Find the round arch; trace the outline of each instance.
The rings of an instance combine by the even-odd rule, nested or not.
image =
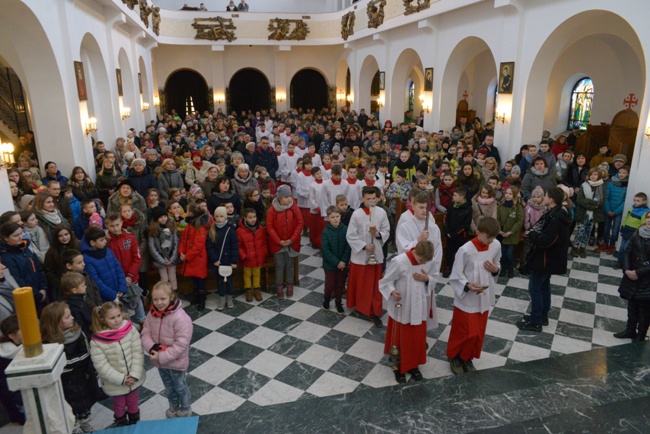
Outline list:
[[[98,136],[107,137],[112,137],[116,135],[115,130],[115,119],[112,102],[106,95],[110,95],[110,84],[105,61],[98,42],[92,34],[86,33],[82,39],[80,47],[80,57],[83,64],[88,96],[87,107],[89,117],[95,117],[98,121]]]
[[[121,77],[122,93],[122,106],[131,108],[131,113],[134,118],[139,106],[136,102],[136,93],[134,87],[134,73],[125,50],[121,48],[118,54],[118,63]],[[118,96],[119,94],[119,87],[118,89]]]
[[[410,84],[413,83],[414,87],[414,112],[418,114],[422,107],[419,95],[423,93],[424,87],[424,76],[422,63],[420,57],[415,50],[408,48],[401,52],[394,64],[395,65],[391,74],[391,86],[385,92],[390,94],[390,118],[402,120],[406,111],[409,109],[410,89]]]
[[[238,113],[245,110],[258,110],[271,108],[271,88],[268,78],[259,70],[252,68],[245,68],[237,71],[230,79],[228,90],[230,103],[228,107],[229,111],[235,111]]]
[[[290,81],[290,104],[291,108],[316,109],[317,112],[328,106],[328,86],[323,74],[316,70],[311,68],[306,68],[297,72]]]
[[[464,98],[463,94],[467,91],[470,108],[477,110],[477,115],[485,122],[486,115],[490,115],[487,108],[490,104],[487,100],[490,84],[497,76],[496,62],[492,51],[486,42],[482,39],[474,36],[470,36],[460,41],[453,49],[445,66],[442,79],[441,92],[439,103],[442,109],[440,113],[440,125],[449,126],[456,124],[456,108],[460,99]]]
[[[611,122],[612,118],[621,108],[620,101],[632,92],[639,96],[638,108],[645,90],[646,62],[641,44],[636,32],[625,19],[609,11],[592,10],[576,14],[558,25],[549,35],[538,50],[526,81],[521,120],[521,139],[525,142],[538,139],[541,130],[548,129],[557,134],[565,130],[568,118],[570,91],[578,76],[588,76],[596,83],[607,83],[598,87],[594,99],[591,122]],[[589,52],[597,52],[599,56],[584,56]],[[599,26],[592,26],[593,22],[598,22]]]
[[[367,111],[371,106],[371,100],[374,99],[376,100],[378,96],[371,96],[371,89],[374,77],[379,71],[378,63],[375,57],[369,54],[363,61],[359,71],[358,82],[358,89],[352,89],[359,94],[355,96],[355,101],[357,101],[357,105],[359,108],[365,108]]]
[[[172,109],[183,118],[187,115],[187,110],[193,108],[201,113],[208,109],[209,105],[208,96],[208,87],[205,78],[199,73],[191,69],[179,69],[170,74],[165,83],[166,110],[170,113]],[[190,97],[192,106],[190,106]]]

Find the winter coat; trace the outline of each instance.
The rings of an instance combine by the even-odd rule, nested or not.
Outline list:
[[[103,174],[97,174],[95,185],[98,190],[103,203],[107,205],[109,196],[112,189],[113,191],[117,189],[119,173],[119,171],[104,170]]]
[[[208,208],[211,214],[214,214],[214,212],[218,207],[230,202],[232,203],[236,211],[241,210],[241,200],[239,196],[235,193],[231,192],[225,192],[217,193],[215,189],[210,196],[208,200]]]
[[[239,259],[243,262],[243,266],[251,268],[260,267],[265,263],[269,252],[267,234],[265,228],[258,224],[253,228],[248,227],[243,221],[242,224],[237,228],[236,232],[239,244]]]
[[[514,205],[511,208],[501,204],[497,208],[497,218],[502,232],[512,232],[510,236],[504,237],[501,241],[501,245],[515,245],[519,244],[520,237],[523,224],[524,214],[523,208],[520,204]]]
[[[495,198],[492,203],[486,204],[481,204],[476,200],[471,200],[472,208],[472,222],[470,226],[470,230],[472,235],[474,234],[477,228],[479,219],[482,217],[490,217],[497,218],[497,202]]]
[[[616,215],[622,215],[624,210],[624,206],[628,183],[627,180],[621,181],[616,174],[607,185],[606,190],[606,197],[604,205],[604,212],[607,213],[611,211]]]
[[[55,224],[49,220],[45,218],[43,213],[35,211],[35,214],[38,221],[38,224],[43,230],[47,236],[49,242],[52,243],[52,235],[57,224]],[[71,223],[67,220],[64,217],[59,210],[55,210],[59,215],[61,219],[61,224],[66,226],[71,227]]]
[[[82,328],[83,332],[89,336],[93,335],[90,329],[92,322],[92,311],[93,307],[88,302],[87,294],[67,294],[65,297],[65,301],[68,305],[75,322]]]
[[[593,211],[593,223],[599,223],[604,221],[604,211],[603,202],[599,202],[591,198],[587,198],[585,195],[585,189],[582,185],[577,195],[577,199],[576,201],[578,206],[575,209],[575,220],[578,224],[584,222],[587,218],[587,211]],[[604,189],[605,185],[593,188],[594,196],[598,188]],[[607,199],[604,191],[604,201]]]
[[[75,235],[78,239],[82,239],[84,235],[86,230],[88,229],[89,225],[90,216],[82,215],[76,219],[73,225],[73,231]],[[100,216],[102,223],[102,229],[105,229],[105,225],[104,218]]]
[[[259,187],[256,179],[252,176],[252,172],[249,171],[248,176],[244,179],[240,177],[237,172],[232,180],[231,180],[234,192],[241,198],[246,198],[245,193],[247,189],[251,188],[255,189],[259,189]],[[240,209],[236,208],[236,212],[240,212]]]
[[[189,364],[189,351],[193,330],[193,324],[191,319],[187,314],[182,307],[180,300],[178,304],[169,314],[161,317],[157,317],[149,313],[145,319],[142,331],[142,346],[146,354],[149,354],[155,344],[159,344],[167,348],[163,351],[158,351],[158,358],[159,356],[157,367],[165,369],[171,369],[181,371],[187,371]]]
[[[174,168],[174,169],[170,171],[164,168],[159,174],[157,180],[159,187],[160,197],[163,199],[168,199],[168,190],[172,188],[177,188],[179,189],[184,188],[184,181],[182,176],[178,170]]]
[[[290,248],[296,252],[300,252],[300,243],[302,231],[304,224],[301,213],[295,201],[290,208],[281,212],[276,211],[274,205],[271,205],[268,212],[266,221],[269,238],[269,247],[271,254],[277,253],[283,248],[279,243],[284,240],[292,240]]]
[[[17,246],[11,246],[5,242],[0,242],[0,253],[1,263],[7,268],[19,287],[31,287],[33,291],[36,303],[41,303],[44,298],[40,291],[48,288],[47,281],[40,262],[29,247],[29,241],[23,240],[21,244]]]
[[[208,235],[206,246],[209,260],[208,264],[211,269],[216,269],[215,263],[219,261],[221,265],[237,265],[239,261],[239,245],[235,227],[228,222],[221,228],[213,226],[216,231],[216,236],[214,240]],[[210,232],[214,231],[211,227]]]
[[[120,200],[120,193],[116,191],[114,194],[109,197],[108,201],[107,212],[110,213],[120,213],[122,203],[130,203],[134,209],[138,209],[143,213],[147,212],[146,202],[143,196],[138,193],[135,190],[128,200],[124,199]]]
[[[102,382],[102,388],[107,395],[112,396],[126,395],[144,383],[146,376],[144,368],[144,356],[139,334],[128,319],[124,321],[118,330],[103,330],[94,334],[91,341],[90,350],[93,364]],[[113,339],[110,335],[121,330],[129,330],[121,340]],[[129,375],[136,380],[132,386],[128,386],[124,383]]]
[[[632,236],[636,229],[645,223],[645,217],[646,213],[650,211],[646,204],[645,204],[640,207],[631,207],[623,219],[621,227],[621,235],[623,239],[629,240]]]
[[[15,280],[11,275],[10,271],[6,269],[3,274],[3,277],[0,281],[0,323],[6,318],[15,313],[15,307],[13,295],[13,290],[17,289],[19,286]]]
[[[76,340],[64,344],[64,350],[66,358],[66,363],[61,376],[61,380],[65,398],[75,414],[81,415],[87,413],[98,400],[100,394],[96,372],[93,365],[90,354],[90,348],[85,335],[83,331],[80,331],[79,336]]]
[[[346,238],[347,230],[347,226],[341,223],[338,227],[334,227],[328,222],[322,233],[322,244],[323,270],[328,271],[337,270],[339,262],[349,263],[351,255],[351,249]]]
[[[270,176],[274,179],[276,179],[276,173],[278,169],[278,161],[277,156],[274,149],[268,147],[265,152],[262,148],[258,148],[255,152],[254,159],[254,167],[250,167],[251,171],[254,171],[255,167],[262,166],[266,168]]]
[[[569,240],[569,225],[570,221],[569,214],[561,205],[560,205],[546,211],[535,226],[541,230],[537,231],[533,230],[529,233],[528,238],[533,246],[527,259],[526,266],[530,271],[546,274],[562,274],[566,273],[567,267],[567,251]]]
[[[564,179],[562,183],[574,188],[579,187],[585,182],[589,169],[588,165],[582,166],[582,169],[574,163],[573,163],[568,166],[567,170],[566,179]]]
[[[638,280],[632,280],[624,274],[618,290],[623,299],[648,302],[650,299],[650,238],[644,238],[636,231],[626,246],[623,256],[622,267],[623,271],[632,270],[637,272]]]
[[[125,276],[131,278],[132,282],[137,283],[139,280],[139,270],[143,260],[138,241],[134,235],[126,230],[122,230],[121,234],[117,236],[107,231],[106,239],[108,243],[106,247],[113,252],[123,271]]]
[[[200,169],[198,169],[191,163],[193,162],[188,163],[185,173],[185,182],[190,186],[195,183],[199,183],[203,181],[207,178],[208,171],[213,165],[208,161],[204,160]]]
[[[32,228],[23,227],[23,230],[28,232],[30,236],[31,240],[30,247],[36,256],[42,264],[44,261],[45,255],[50,247],[50,243],[47,236],[45,232],[41,227],[37,225],[36,227]]]
[[[147,197],[148,190],[153,188],[158,189],[159,187],[157,182],[153,176],[153,174],[150,168],[145,166],[144,170],[141,174],[137,174],[133,168],[129,169],[127,173],[127,178],[132,182],[134,187],[134,191],[140,194],[143,198]]]
[[[80,248],[84,258],[85,266],[85,270],[91,277],[98,287],[103,302],[116,300],[118,292],[126,294],[127,292],[125,275],[119,262],[111,250],[107,248],[99,250],[94,250],[85,238],[82,241]]]
[[[197,229],[194,225],[194,221],[192,217],[187,218],[188,224],[181,236],[179,244],[179,257],[181,253],[185,255],[185,260],[182,264],[181,269],[182,276],[191,277],[206,278],[208,274],[208,256],[206,246],[207,235],[210,222],[210,214],[204,213],[197,217],[200,225]]]
[[[52,181],[57,181],[59,182],[61,186],[65,186],[68,182],[68,178],[67,178],[61,174],[60,170],[58,170],[56,174],[56,176],[52,177],[52,176],[46,173],[46,176],[42,178],[42,184],[47,187],[49,182]]]
[[[456,207],[452,204],[446,211],[443,230],[444,228],[445,235],[449,238],[461,237],[466,238],[470,235],[473,211],[469,201],[465,201],[462,205]]]
[[[70,183],[74,197],[76,198],[81,202],[88,200],[99,199],[99,192],[95,185],[92,185],[92,189],[90,191],[83,187],[77,186]]]
[[[216,180],[211,181],[208,177],[206,179],[199,183],[199,185],[205,196],[206,200],[210,200],[209,199],[213,192],[217,190]]]
[[[535,187],[541,186],[544,192],[546,192],[551,188],[557,186],[557,182],[552,171],[548,170],[544,173],[540,173],[532,166],[524,177],[522,183],[522,190],[525,201],[530,198]]]
[[[524,210],[524,228],[526,231],[530,230],[541,217],[543,214],[546,208],[537,209],[533,208],[530,204],[530,199],[529,202],[526,206]]]
[[[157,236],[149,236],[148,245],[149,243],[149,250],[153,263],[154,268],[159,269],[167,267],[165,264],[165,259],[171,262],[171,266],[176,265],[178,261],[178,254],[179,240],[178,233],[174,231],[169,234],[170,246],[163,249],[162,244],[162,235],[161,233],[163,229],[159,229]]]

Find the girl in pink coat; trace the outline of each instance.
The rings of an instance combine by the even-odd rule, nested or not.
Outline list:
[[[182,308],[180,300],[176,298],[169,282],[160,282],[156,284],[151,292],[152,303],[150,311],[145,320],[142,332],[142,342],[144,350],[149,355],[151,364],[159,368],[159,373],[165,387],[170,406],[166,411],[166,418],[183,417],[188,417],[192,416],[190,390],[187,383],[187,369],[189,365],[189,350],[193,329],[193,324],[191,319]]]

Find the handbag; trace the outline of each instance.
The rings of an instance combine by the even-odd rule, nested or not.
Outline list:
[[[227,278],[232,275],[233,271],[233,269],[231,265],[220,265],[218,269],[218,271],[219,275],[224,277],[224,282],[227,282]],[[226,243],[227,236],[230,230],[229,226],[224,237],[222,247],[219,258],[219,262],[221,262],[221,260],[225,246],[225,241]]]

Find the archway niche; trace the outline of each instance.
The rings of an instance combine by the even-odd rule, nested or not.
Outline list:
[[[266,76],[258,70],[250,68],[246,68],[235,73],[230,80],[228,89],[229,97],[229,103],[228,110],[238,112],[251,110],[253,111],[271,108],[271,88],[268,80]]]
[[[390,113],[391,119],[395,119],[401,122],[405,117],[405,113],[410,110],[412,105],[412,118],[417,118],[422,108],[422,102],[419,96],[424,94],[424,79],[423,66],[420,57],[414,50],[409,48],[400,53],[394,65],[395,66],[392,72],[390,89],[386,88],[386,93],[390,92],[391,96],[390,101]]]
[[[322,109],[328,106],[328,85],[323,75],[319,72],[313,69],[303,69],[294,75],[290,83],[290,106],[293,108],[301,108],[305,111],[308,109],[314,109],[318,112]]]
[[[194,70],[186,69],[176,71],[169,76],[165,84],[166,108],[170,113],[172,109],[183,119],[189,111],[197,111],[201,113],[208,109],[208,87],[206,81],[203,76]]]
[[[357,112],[362,108],[366,108],[366,112],[372,105],[372,101],[376,101],[379,96],[378,92],[379,86],[379,66],[375,56],[369,55],[363,61],[359,74],[359,86],[357,90],[359,95],[354,97],[357,102]],[[373,80],[376,84],[376,89],[373,89]],[[375,96],[373,96],[373,90],[377,92]]]
[[[92,135],[100,140],[103,138],[112,137],[116,136],[115,121],[120,119],[113,111],[113,106],[111,100],[105,96],[111,95],[110,90],[109,77],[107,72],[105,60],[98,43],[92,34],[86,33],[82,40],[80,48],[80,58],[83,64],[87,93],[88,96],[87,105],[88,116],[97,118],[98,131]]]

